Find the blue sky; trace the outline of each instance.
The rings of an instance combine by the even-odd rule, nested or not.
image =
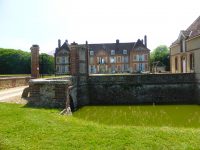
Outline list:
[[[200,14],[199,5],[200,4],[199,0],[182,1],[178,0],[166,0],[168,1],[160,0],[115,0],[0,0],[0,47],[20,49],[28,51],[32,44],[36,44],[40,45],[40,51],[48,53],[57,47],[57,40],[60,39],[63,43],[66,38],[70,43],[74,41],[78,43],[85,43],[86,39],[90,43],[105,43],[114,42],[118,39],[122,42],[135,42],[138,38],[142,39],[144,35],[147,35],[148,41],[148,48],[153,49],[159,45],[164,44],[168,46],[177,38],[180,31],[187,28]]]

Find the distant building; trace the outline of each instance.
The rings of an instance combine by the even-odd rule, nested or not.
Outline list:
[[[68,46],[68,42],[67,39],[61,47],[61,42],[62,41],[58,40],[58,48],[56,48],[54,56],[55,56],[55,70],[57,75],[62,75],[69,74],[70,72],[70,59],[69,61],[70,57],[69,59],[70,54],[70,50]]]
[[[87,44],[88,52],[88,60],[89,72],[90,74],[113,73],[131,73],[148,72],[149,70],[149,59],[150,51],[147,47],[147,39],[145,35],[144,41],[139,39],[135,42],[125,43],[120,43],[119,40],[116,40],[116,43],[91,44]],[[62,41],[58,40],[58,48],[56,48],[55,55],[55,62],[56,74],[69,74],[70,72],[70,52],[69,45],[67,41],[66,40],[62,46],[61,47],[61,42]]]
[[[125,43],[120,43],[119,40],[116,40],[116,43],[112,43],[94,44],[88,44],[89,50],[89,73],[118,73],[132,73],[145,72],[149,71],[149,59],[150,51],[147,47],[147,40],[145,35],[145,41],[143,44],[143,40],[138,39],[138,41],[137,42]]]
[[[175,42],[174,41],[170,47],[170,62],[171,72],[174,73],[190,73],[194,72],[196,73],[200,73],[200,16],[185,30],[181,30],[179,34],[178,38]]]

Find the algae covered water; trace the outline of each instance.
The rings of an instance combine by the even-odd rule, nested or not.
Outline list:
[[[200,106],[198,105],[156,105],[154,106],[147,105],[143,106],[86,106],[80,109],[72,115],[75,117],[83,120],[92,121],[101,124],[111,125],[140,126],[148,126],[153,127],[151,126],[165,127],[163,126],[170,127],[185,127],[200,128]]]

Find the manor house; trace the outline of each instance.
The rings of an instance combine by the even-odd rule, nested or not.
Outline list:
[[[142,40],[138,39],[137,42],[122,43],[118,40],[114,43],[91,44],[83,45],[81,45],[87,47],[88,51],[88,70],[90,74],[112,73],[133,73],[148,72],[150,68],[149,65],[150,50],[147,47],[147,38],[145,35],[144,40]],[[70,63],[70,53],[68,41],[66,40],[62,46],[61,47],[61,42],[62,41],[58,40],[58,48],[56,48],[55,55],[55,60],[56,74],[69,74],[70,72],[69,61]]]
[[[177,40],[173,42],[171,46],[170,47],[170,56],[171,72],[174,73],[191,73],[195,72],[196,73],[200,73],[200,65],[199,61],[200,57],[200,16],[185,30],[181,30],[180,32]]]

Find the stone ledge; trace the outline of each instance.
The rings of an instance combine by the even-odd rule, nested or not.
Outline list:
[[[50,84],[48,85],[55,84],[53,85],[57,84],[55,85],[65,84],[69,84],[72,82],[69,80],[51,80],[47,79],[49,80],[45,79],[33,79],[29,80],[29,85],[42,84]]]

